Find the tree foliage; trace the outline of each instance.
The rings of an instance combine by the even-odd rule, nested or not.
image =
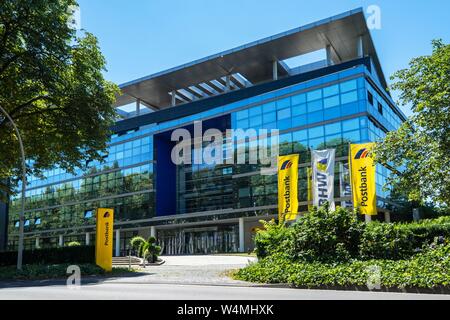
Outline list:
[[[450,203],[450,74],[450,45],[446,45],[440,40],[434,40],[433,49],[431,56],[422,56],[414,59],[409,63],[409,68],[396,72],[392,78],[395,82],[391,89],[399,90],[399,104],[404,105],[410,105],[413,113],[411,117],[396,131],[389,132],[384,140],[377,147],[376,156],[378,162],[400,169],[394,171],[389,183],[397,190],[402,190],[409,200],[422,204],[430,200],[439,205],[448,207]]]
[[[75,0],[9,0],[0,2],[0,104],[10,115],[18,126],[23,138],[26,156],[29,163],[28,171],[38,176],[44,170],[56,165],[71,172],[75,167],[82,167],[87,161],[96,159],[101,160],[101,153],[106,147],[110,126],[116,117],[112,105],[118,90],[117,86],[105,80],[102,73],[105,69],[106,62],[100,51],[97,39],[92,34],[82,31],[80,36],[68,23],[71,18],[69,7],[77,5]],[[17,138],[8,121],[0,114],[0,178],[19,176],[20,156]]]

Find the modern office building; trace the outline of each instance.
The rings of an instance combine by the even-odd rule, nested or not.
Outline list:
[[[25,248],[60,246],[76,240],[84,244],[93,243],[95,235],[95,219],[93,210],[98,207],[110,207],[115,209],[114,241],[117,254],[123,254],[131,237],[138,234],[145,236],[155,235],[166,254],[194,254],[247,251],[252,248],[251,238],[261,219],[277,218],[277,175],[261,175],[259,164],[174,164],[170,154],[176,142],[171,140],[171,132],[181,127],[193,133],[194,121],[202,121],[203,132],[211,128],[220,129],[226,141],[226,129],[279,129],[280,154],[300,153],[299,184],[300,210],[307,210],[306,172],[310,162],[310,149],[336,148],[336,173],[347,160],[348,143],[375,141],[398,127],[405,118],[386,90],[387,84],[362,9],[357,9],[136,80],[121,85],[122,95],[117,99],[116,106],[120,117],[115,125],[103,163],[93,162],[71,175],[57,168],[47,172],[45,180],[31,177],[26,191]],[[385,167],[377,167],[378,219],[387,220],[396,207],[382,187],[389,173]],[[8,249],[17,247],[19,196],[10,199]],[[339,190],[339,174],[335,174],[335,200],[338,205],[351,199]],[[248,155],[254,152],[250,140],[234,143],[233,148],[243,148]],[[312,57],[320,59],[303,65],[299,63]],[[190,147],[194,152],[198,145],[194,142]],[[4,214],[8,207],[0,207]]]

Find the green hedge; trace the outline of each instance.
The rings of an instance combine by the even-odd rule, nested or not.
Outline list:
[[[450,241],[450,217],[441,217],[436,219],[424,220],[418,222],[408,223],[397,223],[391,224],[375,222],[371,222],[364,227],[364,231],[361,236],[359,248],[360,248],[360,258],[365,259],[405,259],[410,257],[435,242],[442,243],[446,241]]]
[[[30,280],[68,278],[67,269],[71,264],[67,264],[43,265],[24,265],[21,271],[17,270],[15,266],[0,266],[0,281],[11,280]],[[134,269],[128,270],[128,268],[113,268],[111,272],[108,272],[94,264],[77,264],[83,277],[90,275],[110,276],[124,274],[136,271]]]
[[[385,288],[431,288],[448,287],[450,283],[450,245],[446,246],[439,246],[435,249],[422,252],[407,260],[380,260],[352,261],[345,263],[297,262],[292,262],[282,255],[275,255],[268,257],[237,271],[232,275],[235,279],[260,283],[284,283],[302,287],[345,286],[367,286],[368,281],[371,277],[371,271],[375,265],[380,269],[380,285]]]
[[[367,224],[356,219],[356,215],[341,208],[331,212],[323,207],[319,209],[314,209],[289,227],[273,223],[264,223],[265,230],[258,232],[255,238],[255,252],[260,259],[277,254],[281,254],[291,261],[315,261],[326,262],[349,261],[353,259],[365,260],[374,259],[385,259],[396,260],[409,258],[435,242],[439,243],[450,242],[450,217],[442,217],[435,219],[409,223],[381,223],[375,221]]]
[[[311,212],[298,220],[292,227],[292,241],[289,252],[290,256],[293,260],[311,261],[346,261],[358,255],[358,246],[364,225],[356,219],[356,215],[352,214],[342,208],[338,208],[333,212],[329,211],[325,206],[320,209],[314,208]]]
[[[60,264],[67,263],[72,264],[95,263],[95,246],[76,246],[74,247],[48,248],[44,249],[27,250],[23,252],[23,264]],[[15,265],[17,262],[17,252],[0,252],[0,266],[4,266]]]

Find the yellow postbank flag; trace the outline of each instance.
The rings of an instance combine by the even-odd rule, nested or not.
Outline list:
[[[96,211],[96,249],[95,247],[96,255],[96,264],[102,268],[107,271],[111,271],[112,269],[113,238],[114,209],[104,208],[98,208]]]
[[[298,212],[298,170],[299,154],[292,154],[294,155],[278,156],[278,203],[279,221],[288,221],[296,219]]]
[[[372,155],[372,151],[375,144],[373,143],[368,143],[364,144],[351,144],[350,147],[349,160],[350,166],[351,184],[353,199],[353,206],[358,209],[361,214],[368,215],[377,215],[376,200],[375,166]]]

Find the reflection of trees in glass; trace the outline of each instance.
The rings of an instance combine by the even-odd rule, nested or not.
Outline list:
[[[336,149],[336,157],[339,157],[348,156],[349,144],[353,142],[352,141],[348,139],[344,138],[344,139],[339,138],[336,138],[329,140],[324,143],[322,143],[317,146],[316,150],[331,149]]]
[[[41,224],[37,226],[30,224],[29,230],[38,229],[60,228],[69,227],[76,225],[84,225],[93,223],[92,219],[84,219],[84,211],[98,207],[98,204],[90,202],[85,202],[73,205],[63,205],[72,202],[87,200],[95,198],[105,197],[118,194],[153,189],[153,175],[150,164],[126,170],[121,170],[105,173],[100,173],[96,175],[97,171],[96,167],[91,168],[87,171],[87,175],[94,175],[82,178],[78,190],[74,181],[45,188],[44,192],[39,195],[27,198],[27,210],[50,207],[58,205],[63,206],[55,209],[39,211],[28,215],[33,222],[35,217],[41,217]],[[132,218],[134,216],[143,218],[153,215],[154,199],[147,194],[132,196],[133,200],[128,204],[124,206],[123,199],[118,205],[119,219],[122,211]],[[18,219],[18,213],[20,209],[20,201],[14,198],[10,205],[10,230],[12,234],[17,231],[14,227],[14,221]],[[106,170],[118,169],[117,161],[112,167],[107,167]],[[115,202],[120,200],[113,200],[110,206],[116,206]],[[130,171],[129,175],[123,173]]]

